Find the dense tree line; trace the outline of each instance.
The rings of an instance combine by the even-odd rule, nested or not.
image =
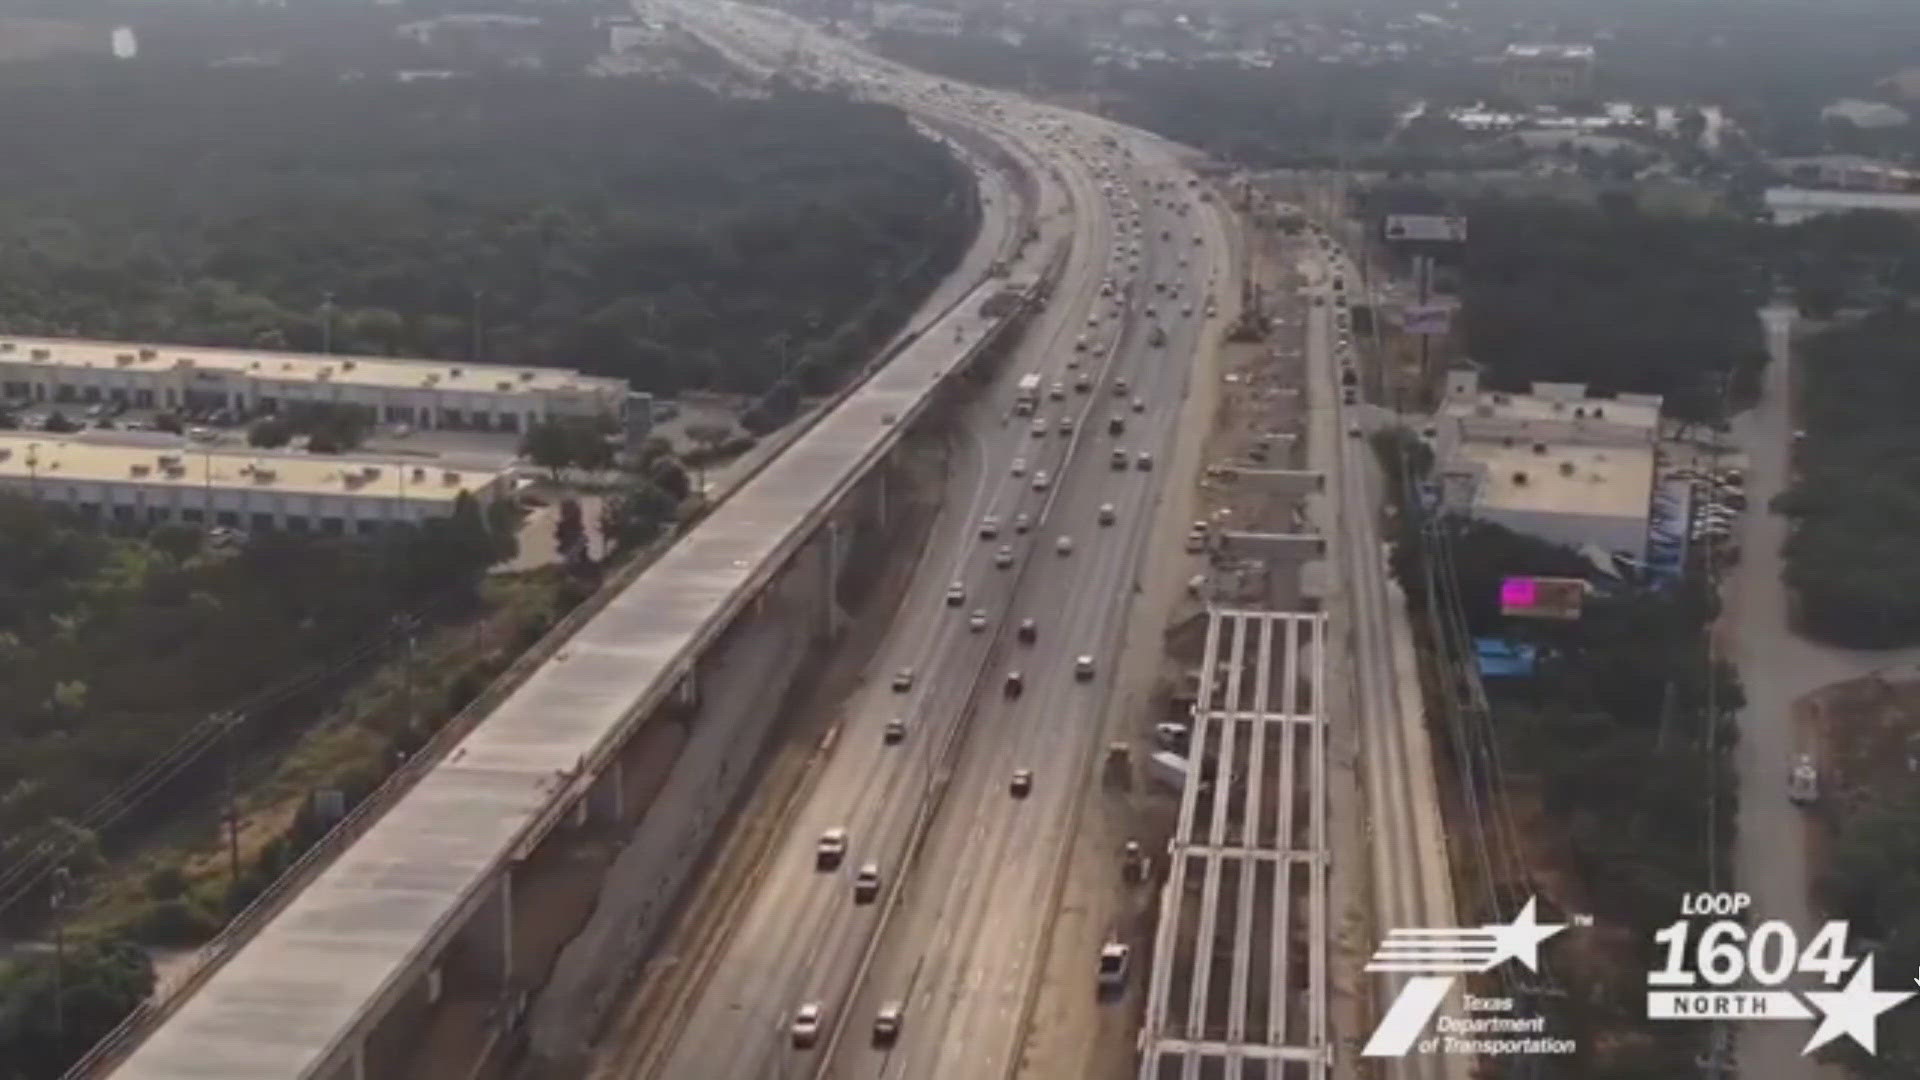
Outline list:
[[[1482,199],[1464,206],[1472,227],[1461,269],[1466,350],[1499,389],[1522,390],[1534,380],[1585,382],[1598,391],[1663,394],[1667,413],[1690,421],[1719,416],[1723,389],[1730,408],[1752,399],[1766,358],[1756,311],[1769,294],[1769,277],[1756,249],[1756,229],[1736,220],[1646,213],[1629,205],[1589,206],[1565,201]]]
[[[568,365],[629,379],[640,389],[821,392],[892,330],[962,249],[973,225],[965,171],[894,110],[786,90],[756,101],[637,79],[491,76],[403,83],[286,71],[70,64],[0,67],[0,127],[15,134],[0,214],[0,327],[9,331],[412,355]]]
[[[1856,324],[1839,326],[1807,341],[1801,351],[1802,425],[1808,436],[1797,449],[1795,483],[1776,502],[1776,510],[1791,517],[1794,526],[1785,547],[1785,579],[1794,596],[1801,628],[1828,640],[1857,647],[1888,647],[1920,639],[1920,468],[1920,432],[1912,420],[1920,404],[1920,367],[1914,363],[1913,342],[1920,339],[1920,315],[1893,309],[1878,311]]]
[[[1543,999],[1538,1006],[1554,1016],[1553,1029],[1577,1038],[1584,1052],[1554,1075],[1594,1080],[1689,1074],[1702,1034],[1683,1025],[1646,1023],[1645,972],[1658,963],[1651,934],[1672,919],[1682,893],[1708,880],[1708,778],[1718,779],[1717,847],[1722,871],[1730,848],[1735,789],[1728,755],[1734,739],[1731,718],[1742,702],[1731,668],[1710,669],[1705,637],[1716,603],[1698,579],[1670,592],[1623,591],[1589,595],[1580,620],[1565,622],[1503,618],[1497,601],[1501,579],[1510,574],[1589,576],[1593,567],[1574,552],[1482,522],[1456,521],[1443,525],[1470,633],[1532,645],[1538,657],[1533,675],[1487,682],[1501,788],[1529,838],[1529,880],[1502,882],[1511,890],[1594,913],[1606,945],[1575,950],[1565,946],[1548,956],[1548,975],[1566,996]],[[1417,606],[1429,596],[1410,536],[1396,546],[1396,570]],[[1455,737],[1452,727],[1435,721],[1438,760],[1450,761]],[[1709,750],[1709,700],[1717,717]],[[1479,765],[1483,774],[1495,771],[1490,754]],[[1481,793],[1484,806],[1496,795],[1491,784]],[[1490,814],[1487,827],[1498,832],[1499,816]]]

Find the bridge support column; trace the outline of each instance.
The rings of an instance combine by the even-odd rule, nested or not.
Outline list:
[[[680,678],[676,683],[672,695],[675,704],[685,708],[697,708],[700,703],[697,660]]]
[[[506,985],[513,975],[514,935],[512,871],[510,866],[498,879],[491,894],[475,915],[470,927],[473,956],[485,974],[497,976],[500,986]]]
[[[838,636],[844,621],[844,615],[838,602],[838,587],[849,543],[845,536],[839,512],[828,516],[820,541],[823,566],[823,577],[819,600],[822,608],[823,632],[828,641]]]
[[[620,757],[616,755],[606,769],[596,779],[589,792],[588,801],[592,804],[591,816],[598,820],[617,824],[624,820],[624,765]]]

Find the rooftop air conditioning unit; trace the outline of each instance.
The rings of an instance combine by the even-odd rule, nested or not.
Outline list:
[[[363,468],[362,473],[366,480],[370,481],[379,479],[383,471],[380,467],[368,465]]]
[[[1533,444],[1533,453],[1537,455],[1544,455],[1547,451],[1547,446],[1543,443],[1537,442]]]
[[[1526,486],[1528,479],[1527,473],[1523,471],[1518,471],[1513,474],[1513,482],[1515,486]]]
[[[46,348],[34,348],[31,353],[31,359],[38,361],[43,361],[49,359],[50,355],[50,350]]]
[[[10,459],[12,454],[11,448],[0,448],[0,461],[4,461]]]
[[[411,479],[415,482],[421,482],[425,480],[426,470],[421,467],[415,467],[412,471]]]
[[[149,476],[152,470],[151,466],[143,464],[135,464],[131,466],[131,475],[137,478],[141,478]]]
[[[255,465],[252,474],[255,483],[272,483],[277,477],[277,470]]]
[[[459,367],[454,367],[449,370],[452,378],[460,378],[463,374],[463,369]]]
[[[149,347],[140,349],[139,353],[141,360],[151,360],[156,358],[157,354],[157,350]]]
[[[356,369],[356,361],[350,359],[342,362],[342,369],[349,371]]]
[[[130,353],[120,353],[115,355],[115,361],[118,366],[125,366],[134,362],[135,358],[134,354]]]
[[[15,351],[16,347],[16,343],[12,342],[0,342],[0,353],[11,353]]]
[[[180,455],[174,454],[160,454],[157,459],[158,465],[164,469],[179,467],[181,463],[181,459]]]
[[[1584,408],[1576,407],[1574,413],[1575,419],[1586,419],[1586,414]]]
[[[443,473],[443,484],[450,486],[458,485],[461,479],[460,474],[456,471],[446,469]]]
[[[1575,470],[1575,465],[1571,462],[1562,462],[1559,466],[1560,474],[1564,477],[1573,477]]]
[[[1595,406],[1593,410],[1592,414],[1595,419],[1604,419],[1605,417],[1604,408],[1600,406]]]
[[[510,391],[514,384],[509,380],[501,380],[496,385],[496,390],[503,392]]]
[[[519,374],[522,382],[530,382],[534,380],[536,376],[535,371],[523,371]]]

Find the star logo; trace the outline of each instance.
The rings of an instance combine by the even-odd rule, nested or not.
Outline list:
[[[1801,1053],[1807,1054],[1843,1035],[1853,1039],[1869,1053],[1876,1053],[1876,1017],[1916,995],[1913,991],[1878,991],[1873,980],[1874,957],[1868,954],[1859,964],[1842,991],[1805,991],[1805,996],[1823,1015],[1818,1026]]]
[[[1538,946],[1564,929],[1566,924],[1538,924],[1535,910],[1536,900],[1531,898],[1513,922],[1506,924],[1487,924],[1481,928],[1493,933],[1495,952],[1485,969],[1490,969],[1508,958],[1517,959],[1530,971],[1538,971]]]

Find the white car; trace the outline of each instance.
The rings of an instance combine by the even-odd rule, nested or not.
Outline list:
[[[800,1007],[794,1015],[790,1028],[792,1043],[797,1048],[805,1049],[813,1047],[817,1042],[820,1030],[822,1007],[818,1002],[808,1002]]]
[[[1026,471],[1026,462],[1024,458],[1017,458],[1012,461],[1010,471],[1012,476],[1017,477],[1023,476]]]
[[[1014,529],[1017,534],[1024,534],[1028,532],[1031,526],[1031,518],[1025,513],[1020,513],[1015,516],[1013,523]]]
[[[817,842],[816,853],[816,867],[823,870],[829,870],[838,866],[847,851],[848,833],[844,827],[835,827],[825,831]]]
[[[982,632],[988,627],[988,617],[985,609],[974,609],[969,618],[969,629],[973,632]]]
[[[868,862],[860,867],[854,880],[854,900],[856,904],[871,903],[878,895],[880,884],[880,872],[877,862]]]
[[[1075,662],[1075,675],[1076,679],[1083,681],[1092,679],[1095,673],[1095,661],[1091,655],[1080,655]]]
[[[1071,554],[1073,547],[1073,542],[1071,537],[1067,535],[1058,536],[1055,547],[1058,555],[1065,556]]]
[[[992,539],[997,537],[999,533],[999,518],[990,515],[983,518],[979,527],[979,537],[986,539]]]
[[[1098,522],[1104,526],[1114,524],[1117,514],[1113,504],[1107,503],[1100,506],[1098,512]]]
[[[957,607],[964,603],[966,592],[963,582],[955,581],[950,584],[946,594],[946,602],[948,606]]]
[[[1046,471],[1042,470],[1034,473],[1031,483],[1032,489],[1036,491],[1043,491],[1047,489],[1050,483],[1050,478]]]

